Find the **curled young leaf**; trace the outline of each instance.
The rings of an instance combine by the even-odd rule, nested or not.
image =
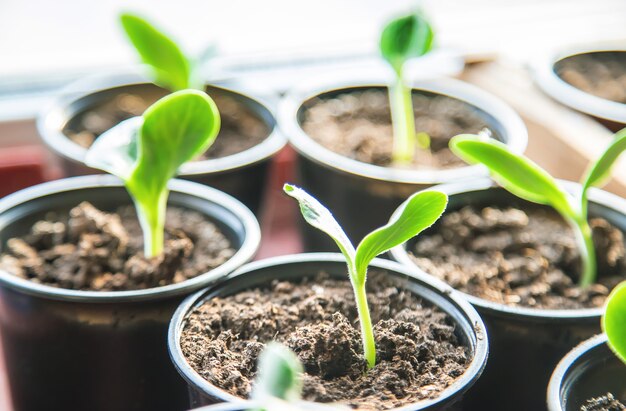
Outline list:
[[[354,259],[355,251],[352,244],[341,227],[337,222],[330,211],[325,207],[316,199],[303,190],[291,184],[285,184],[283,188],[285,193],[294,198],[298,201],[301,212],[306,222],[330,236],[336,243],[342,253],[346,258],[350,268]]]
[[[429,23],[421,13],[414,13],[412,14],[400,17],[390,22],[384,29],[381,35],[380,44],[380,50],[383,57],[393,68],[397,73],[401,73],[404,63],[410,58],[422,56],[432,49],[433,41],[433,30]]]
[[[602,320],[602,327],[608,338],[608,344],[618,357],[626,364],[626,280],[617,286],[611,293],[607,300],[604,314]]]
[[[191,87],[191,63],[175,42],[144,19],[134,14],[125,13],[120,16],[121,23],[129,39],[139,54],[143,62],[152,68],[156,83],[172,91],[181,90]]]
[[[378,255],[385,252],[417,235],[438,220],[446,208],[448,199],[446,194],[438,191],[422,191],[411,196],[402,206],[400,214],[386,225],[377,229],[366,236],[360,243],[357,248],[355,262],[359,280],[364,282],[368,266],[372,259]]]

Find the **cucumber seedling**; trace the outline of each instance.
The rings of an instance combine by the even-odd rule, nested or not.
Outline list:
[[[297,356],[288,347],[276,342],[270,342],[266,346],[259,357],[257,366],[258,372],[254,384],[250,400],[256,405],[255,411],[292,411],[317,410],[325,411],[345,409],[329,405],[301,401],[303,367]]]
[[[339,224],[334,218],[329,210],[313,197],[301,189],[289,184],[285,184],[284,191],[299,202],[302,214],[307,223],[329,235],[336,243],[347,262],[349,276],[354,292],[361,330],[363,350],[369,368],[373,368],[376,363],[376,348],[366,293],[366,282],[368,265],[376,256],[389,250],[415,236],[430,226],[441,216],[447,205],[447,196],[443,193],[436,191],[422,191],[411,196],[401,207],[401,212],[386,225],[375,230],[364,237],[355,249]]]
[[[189,58],[176,43],[176,42],[143,18],[131,13],[121,13],[120,21],[128,39],[134,47],[141,59],[151,70],[154,83],[159,85],[173,92],[189,88],[198,88],[202,86],[199,82],[199,72],[203,62],[212,56],[215,51],[213,46],[208,47],[198,59]]]
[[[406,82],[404,71],[405,64],[409,59],[422,56],[429,52],[432,48],[434,35],[431,25],[419,11],[393,20],[383,29],[380,40],[380,51],[383,57],[389,64],[395,74],[394,82],[389,88],[389,97],[394,137],[392,156],[394,162],[398,164],[410,163],[414,157],[416,144],[423,149],[430,149],[430,137],[424,132],[416,133],[414,113],[412,99],[412,89]]]
[[[608,344],[618,358],[626,364],[626,280],[613,289],[607,300],[604,314],[602,318],[602,327],[608,338]]]
[[[488,168],[494,180],[511,193],[527,201],[552,206],[570,225],[574,230],[581,256],[582,267],[579,285],[584,287],[594,283],[596,279],[597,264],[591,229],[588,222],[588,188],[603,186],[609,179],[612,167],[619,156],[626,148],[626,128],[616,134],[614,140],[596,162],[591,165],[584,177],[580,193],[576,196],[564,191],[550,174],[525,156],[516,154],[510,151],[507,146],[495,140],[477,135],[458,135],[450,141],[450,149],[461,158],[470,163],[480,163]]]
[[[159,255],[163,249],[166,207],[169,191],[167,187],[168,181],[176,175],[181,165],[206,151],[216,138],[220,127],[220,116],[214,101],[205,93],[194,90],[184,90],[167,95],[148,108],[143,115],[126,120],[102,134],[86,153],[85,161],[88,166],[106,171],[122,179],[135,205],[144,236],[144,253],[147,258]]]

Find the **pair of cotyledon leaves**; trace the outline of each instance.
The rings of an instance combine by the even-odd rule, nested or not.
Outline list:
[[[470,163],[480,163],[486,165],[495,180],[509,191],[521,198],[537,203],[552,206],[563,215],[572,218],[587,218],[587,193],[589,188],[602,186],[609,179],[612,168],[619,156],[626,148],[626,128],[617,133],[609,146],[596,162],[588,170],[583,180],[581,193],[578,199],[563,190],[547,172],[527,158],[510,152],[505,145],[494,140],[472,135],[463,135],[453,138],[450,143],[451,150]],[[614,289],[607,300],[602,326],[608,337],[609,345],[620,359],[626,363],[626,282],[623,282]]]

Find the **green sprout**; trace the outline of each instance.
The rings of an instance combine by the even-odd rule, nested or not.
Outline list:
[[[265,347],[259,358],[258,367],[258,377],[255,382],[254,388],[252,394],[252,400],[263,403],[276,399],[288,402],[300,401],[301,397],[302,386],[301,375],[303,372],[303,367],[298,358],[290,349],[280,343],[272,342]]]
[[[613,165],[626,146],[626,128],[616,134],[614,140],[600,157],[587,171],[582,183],[582,189],[578,197],[564,191],[550,174],[525,156],[512,153],[506,145],[495,140],[476,135],[459,135],[450,140],[450,147],[453,152],[469,163],[480,163],[486,166],[494,179],[504,188],[513,194],[527,201],[552,206],[571,226],[575,233],[582,260],[582,271],[579,281],[580,286],[587,286],[595,282],[597,269],[595,251],[591,229],[588,222],[588,188],[603,186],[609,178]]]
[[[269,342],[260,355],[257,367],[258,372],[250,399],[259,406],[255,411],[272,411],[276,410],[291,411],[318,410],[335,410],[344,409],[333,406],[305,402],[301,400],[302,390],[302,379],[303,367],[297,356],[288,347],[276,342]]]
[[[394,135],[392,156],[394,162],[401,164],[409,163],[413,160],[416,144],[423,149],[428,149],[430,145],[430,137],[424,132],[416,134],[414,114],[412,100],[412,89],[406,82],[404,71],[405,64],[409,59],[425,55],[433,48],[433,31],[430,24],[421,13],[417,12],[412,14],[398,18],[390,22],[383,30],[380,41],[380,50],[383,57],[391,66],[395,74],[395,81],[389,88],[390,105]]]
[[[607,300],[604,314],[602,318],[602,327],[608,338],[608,345],[613,350],[617,357],[626,364],[626,280],[614,288]]]
[[[201,86],[197,80],[202,63],[213,55],[216,49],[212,46],[208,47],[198,59],[193,59],[185,55],[180,47],[168,36],[144,19],[136,15],[128,13],[124,13],[119,16],[121,24],[128,38],[135,48],[144,64],[151,68],[154,82],[159,85],[172,91],[182,90],[189,88],[197,88]]]
[[[349,274],[355,297],[361,330],[362,342],[365,358],[370,369],[376,364],[376,348],[366,293],[366,282],[368,265],[376,256],[389,250],[415,236],[425,229],[429,227],[441,216],[447,205],[447,196],[443,193],[436,191],[422,191],[411,196],[401,207],[401,212],[386,225],[377,229],[365,236],[357,247],[356,250],[338,223],[327,209],[313,197],[301,189],[289,184],[285,184],[284,191],[299,202],[301,211],[304,218],[309,224],[329,235],[336,243],[346,260]]]
[[[101,135],[87,152],[85,161],[88,166],[104,170],[122,179],[135,204],[144,235],[144,253],[147,258],[159,255],[163,249],[165,215],[169,191],[167,187],[168,181],[176,175],[181,165],[207,150],[216,138],[220,127],[220,115],[214,102],[207,94],[194,90],[183,90],[166,96],[156,102],[146,110],[143,116],[131,118],[117,125]]]

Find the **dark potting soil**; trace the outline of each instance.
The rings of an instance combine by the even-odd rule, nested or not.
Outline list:
[[[598,283],[583,289],[576,284],[580,271],[580,259],[573,232],[564,220],[553,210],[539,207],[529,207],[523,211],[516,208],[506,208],[502,209],[490,207],[479,209],[468,206],[460,210],[448,213],[432,228],[420,236],[413,249],[412,259],[423,270],[438,277],[459,290],[484,299],[508,305],[547,309],[576,309],[602,306],[611,289],[624,279],[626,260],[623,233],[604,219],[594,218],[590,220],[598,260]]]
[[[589,399],[581,406],[580,411],[622,411],[626,410],[626,406],[616,399],[614,397],[610,392],[605,395],[600,397]]]
[[[207,159],[220,158],[241,152],[251,148],[260,143],[270,134],[266,124],[244,106],[229,96],[217,94],[211,96],[217,104],[221,118],[221,129],[216,139],[212,145],[199,159]],[[120,94],[111,101],[80,114],[64,129],[64,133],[74,142],[85,148],[89,148],[98,136],[124,120],[134,116],[139,116],[161,95],[152,95],[142,96],[134,94]]]
[[[0,257],[0,268],[17,276],[50,286],[79,290],[112,291],[133,290],[157,287],[180,282],[208,271],[226,262],[235,252],[229,241],[214,224],[197,212],[171,207],[167,210],[165,250],[161,256],[153,258],[144,258],[142,232],[133,206],[120,207],[116,213],[109,214],[101,211],[84,201],[70,211],[69,216],[60,217],[52,214],[45,219],[34,224],[29,234],[21,238],[8,239],[6,250]]]
[[[327,149],[355,160],[380,166],[392,166],[392,157],[393,133],[388,95],[386,91],[372,89],[363,91],[345,93],[333,98],[317,98],[308,104],[302,125],[304,131],[312,138]],[[448,141],[457,134],[466,133],[477,133],[488,127],[479,114],[467,103],[448,97],[413,93],[416,132],[426,132],[431,138],[431,151],[416,148],[414,162],[410,167],[417,169],[441,169],[458,167],[467,165],[448,149]]]
[[[377,346],[377,365],[366,373],[366,363],[362,355],[360,331],[352,288],[348,281],[331,280],[321,272],[314,280],[305,279],[300,283],[274,281],[268,289],[253,289],[222,298],[213,298],[198,307],[188,316],[181,339],[183,353],[191,365],[202,377],[231,394],[244,398],[248,397],[256,371],[257,358],[267,341],[276,340],[288,345],[298,356],[305,367],[303,396],[307,400],[319,402],[339,402],[363,410],[389,409],[424,399],[435,398],[465,371],[470,360],[468,349],[456,338],[452,321],[445,313],[426,303],[380,272],[372,271],[368,280],[369,300]]]
[[[626,104],[626,52],[598,52],[578,55],[566,58],[555,64],[555,73],[565,81],[575,87],[595,96],[621,103]]]

